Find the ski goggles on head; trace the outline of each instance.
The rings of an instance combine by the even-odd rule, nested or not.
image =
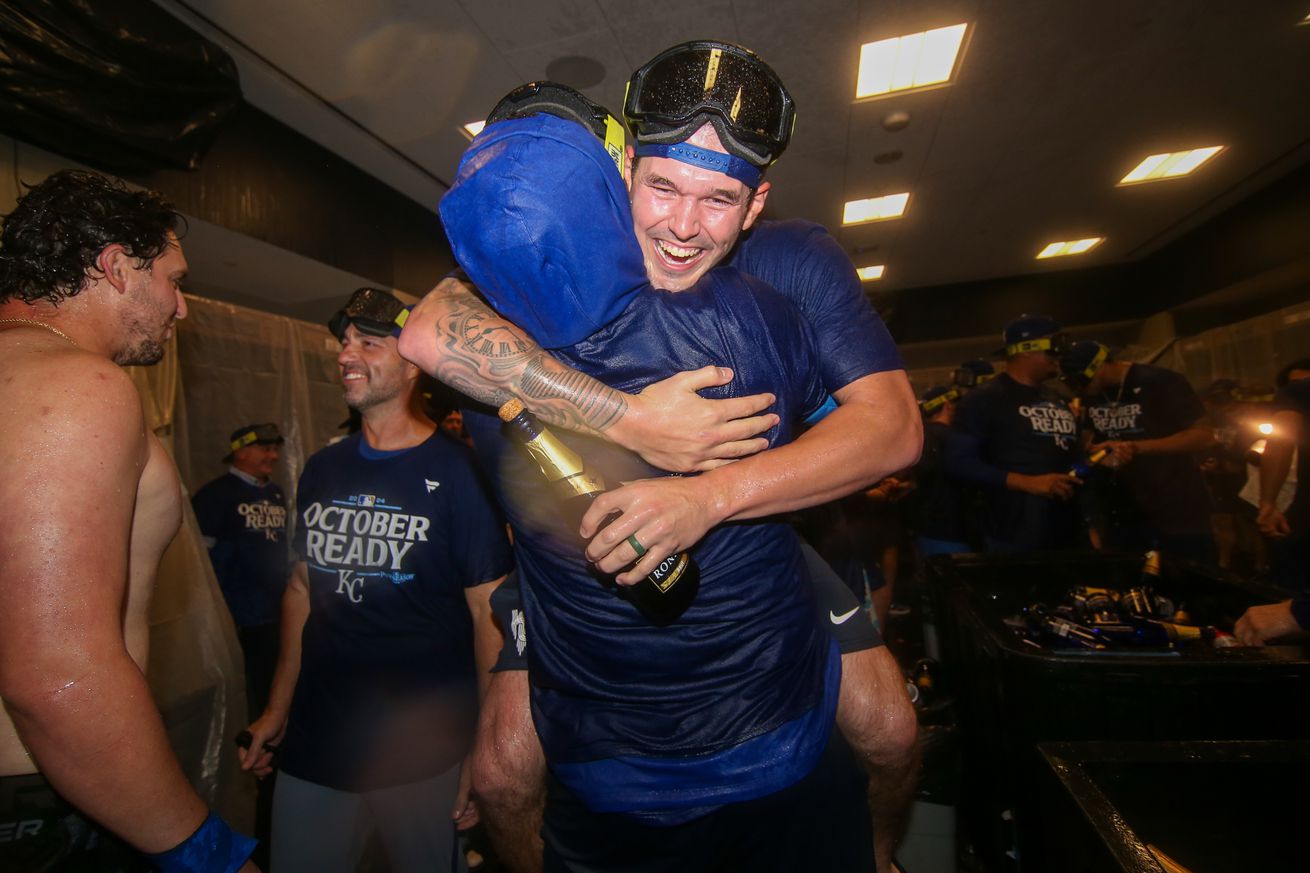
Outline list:
[[[1005,353],[1008,357],[1023,353],[1041,351],[1057,357],[1063,354],[1069,347],[1069,336],[1064,333],[1059,333],[1049,336],[1023,340],[1006,345]]]
[[[332,316],[328,323],[329,330],[339,340],[344,340],[347,327],[352,324],[361,332],[379,337],[392,336],[398,337],[408,318],[410,308],[389,293],[379,289],[364,287],[355,291],[345,306]]]
[[[1108,359],[1109,349],[1105,345],[1094,342],[1079,342],[1071,345],[1061,356],[1061,380],[1076,390],[1081,391],[1086,389],[1102,365]]]
[[[953,402],[959,399],[960,395],[957,389],[953,387],[945,391],[932,395],[920,403],[920,408],[925,415],[930,415],[949,402]]]
[[[628,83],[623,112],[639,143],[664,145],[685,142],[706,120],[712,124],[728,153],[756,167],[765,168],[778,159],[789,143],[795,123],[795,103],[775,72],[754,53],[730,43],[704,40],[687,42],[664,51],[636,71]]]
[[[514,89],[498,102],[486,119],[488,125],[501,121],[545,113],[577,122],[588,129],[604,143],[605,149],[622,175],[624,169],[626,134],[623,124],[603,106],[594,102],[571,87],[550,81],[529,82]]]
[[[981,372],[972,368],[962,367],[952,371],[952,383],[962,388],[975,388],[995,378],[995,372]]]

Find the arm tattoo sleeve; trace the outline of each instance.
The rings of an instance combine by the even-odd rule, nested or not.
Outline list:
[[[437,300],[436,339],[438,354],[435,376],[446,384],[482,402],[498,406],[512,396],[521,399],[534,414],[554,425],[585,433],[602,434],[624,415],[628,407],[626,395],[558,362],[515,325],[498,315],[464,282],[448,278],[432,293],[440,295]]]

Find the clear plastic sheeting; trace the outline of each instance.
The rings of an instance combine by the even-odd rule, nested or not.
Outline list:
[[[1277,371],[1290,362],[1310,355],[1310,301],[1301,304],[1207,331],[1178,341],[1159,361],[1160,365],[1183,373],[1195,388],[1203,388],[1215,379],[1229,378],[1247,386],[1260,386],[1272,388]]]
[[[336,427],[345,417],[336,362],[338,344],[324,327],[189,296],[189,317],[181,322],[164,360],[156,366],[130,370],[142,397],[147,424],[175,457],[187,495],[227,469],[220,459],[227,453],[230,432],[243,424],[275,421],[287,439],[277,477],[290,499],[305,458],[342,432]],[[149,681],[173,747],[190,781],[213,808],[247,834],[253,829],[254,779],[239,770],[233,738],[247,723],[242,658],[236,636],[188,501],[181,530],[161,561],[150,612]]]

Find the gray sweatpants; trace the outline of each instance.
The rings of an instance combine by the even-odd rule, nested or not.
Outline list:
[[[273,799],[271,850],[271,873],[354,873],[371,832],[376,831],[396,873],[466,873],[466,866],[451,817],[458,788],[459,766],[428,780],[360,793],[341,791],[279,773]]]

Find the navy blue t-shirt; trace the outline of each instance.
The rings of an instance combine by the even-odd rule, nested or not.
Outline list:
[[[223,595],[236,626],[242,628],[279,623],[282,597],[290,565],[286,501],[281,488],[276,483],[254,484],[230,472],[206,484],[193,495],[192,502],[202,534],[215,542],[208,551]]]
[[[946,541],[963,542],[969,538],[965,514],[967,496],[959,483],[948,475],[945,468],[945,455],[950,429],[946,424],[931,421],[924,424],[924,443],[920,460],[914,468],[915,489],[906,497],[905,509],[909,525],[917,536]]]
[[[1191,454],[1139,455],[1120,470],[1106,470],[1110,491],[1111,526],[1145,525],[1159,533],[1169,535],[1205,535],[1211,533],[1211,501],[1196,459]],[[1110,440],[1144,440],[1164,438],[1193,426],[1206,415],[1203,405],[1186,379],[1172,370],[1141,364],[1132,364],[1125,375],[1121,391],[1117,387],[1100,397],[1089,400],[1085,409],[1095,443]]]
[[[438,431],[418,446],[396,452],[376,453],[356,434],[311,456],[299,481],[296,550],[308,568],[311,609],[303,631],[301,665],[284,746],[282,768],[296,777],[341,790],[359,791],[422,780],[451,767],[467,750],[474,719],[476,698],[472,625],[464,590],[505,576],[514,564],[502,522],[476,470],[471,451]]]
[[[1079,441],[1076,419],[1065,401],[1044,387],[1025,386],[1004,373],[968,393],[957,405],[952,436],[947,445],[947,472],[982,487],[987,507],[987,535],[997,548],[1007,550],[1062,549],[1076,544],[1079,518],[1076,500],[1058,501],[1005,488],[1006,472],[1036,475],[1068,471],[1077,459]]]
[[[522,449],[508,443],[493,416],[469,412],[465,423],[498,483],[513,526],[531,642],[534,720],[554,773],[595,810],[640,813],[667,824],[708,807],[770,793],[796,781],[812,767],[831,727],[837,662],[830,639],[815,622],[813,597],[794,532],[773,519],[719,526],[692,550],[702,572],[699,595],[673,626],[658,628],[589,574],[576,531],[561,521],[543,477]],[[723,397],[773,391],[782,423],[767,434],[772,445],[791,440],[794,422],[823,401],[809,324],[779,294],[730,268],[720,268],[681,294],[647,290],[617,320],[572,349],[557,351],[563,361],[624,391],[635,391],[676,371],[717,363],[734,368],[735,380],[706,394]],[[660,474],[638,458],[607,441],[557,431],[612,488],[622,481]]]
[[[867,298],[852,263],[837,241],[820,225],[803,220],[759,221],[739,242],[727,263],[775,288],[801,310],[814,329],[824,387],[831,393],[868,374],[904,369],[903,361],[884,323]]]

